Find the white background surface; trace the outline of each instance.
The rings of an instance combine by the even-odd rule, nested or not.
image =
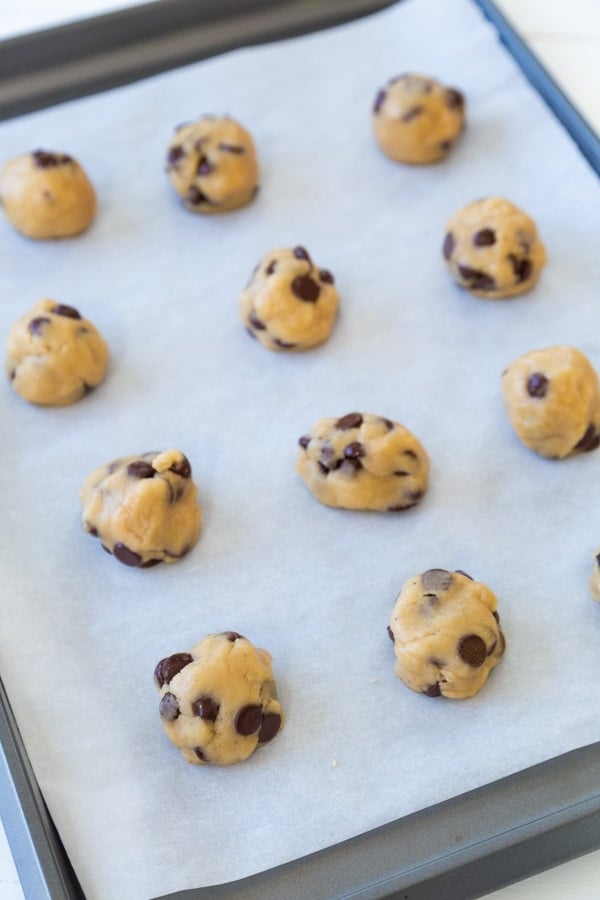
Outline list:
[[[600,100],[594,89],[598,82],[600,49],[600,6],[593,0],[572,0],[568,5],[558,0],[504,0],[500,4],[521,28],[538,54],[591,121],[600,127]],[[600,851],[494,894],[495,900],[532,900],[536,898],[586,900],[600,896]],[[114,3],[77,3],[57,0],[51,4],[30,1],[8,15],[3,12],[0,31],[7,35],[32,27],[37,22],[48,23],[75,15],[80,10],[86,14],[118,6]],[[21,896],[10,857],[0,835],[0,900],[14,900]]]

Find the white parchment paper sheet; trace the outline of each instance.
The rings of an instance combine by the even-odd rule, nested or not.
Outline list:
[[[6,388],[0,392],[2,535],[1,669],[41,787],[88,898],[145,898],[178,889],[232,880],[304,855],[600,737],[596,700],[600,609],[588,597],[587,584],[600,527],[596,498],[600,453],[549,463],[519,445],[504,416],[499,387],[502,368],[526,350],[561,342],[577,346],[600,367],[598,320],[600,189],[596,178],[469,1],[407,0],[390,10],[331,32],[217,58],[116,91],[6,123],[0,129],[3,158],[37,147],[67,151],[81,160],[99,190],[100,214],[88,235],[61,243],[31,243],[0,222],[0,332],[43,295],[80,308],[103,331],[113,353],[108,381],[79,404],[65,409],[34,409]],[[243,765],[227,769],[187,766],[162,734],[152,676],[155,662],[221,629],[236,629],[270,650],[288,725],[280,736]],[[385,631],[396,593],[409,576],[435,566],[464,569],[497,592],[509,652],[479,697],[465,702],[436,701],[412,693],[393,675],[393,651]],[[89,470],[120,455],[175,446],[189,455],[202,499],[205,526],[197,549],[181,564],[137,572],[120,565],[80,530],[78,488]],[[419,436],[432,457],[431,489],[420,507],[401,515],[348,513],[319,506],[295,474],[296,441],[319,417],[366,410],[401,421]],[[535,216],[550,258],[536,291],[517,300],[495,302],[472,298],[451,284],[440,253],[446,218],[473,198],[503,194]],[[335,333],[327,345],[303,355],[272,354],[248,338],[237,317],[237,295],[261,254],[270,248],[298,244],[335,274],[343,305]],[[258,201],[242,211],[211,219],[186,213],[171,192],[162,169],[171,128],[204,112],[228,112],[253,130],[263,169]],[[432,74],[466,92],[470,125],[447,163],[425,168],[398,167],[380,154],[370,133],[369,110],[382,82],[407,69]]]

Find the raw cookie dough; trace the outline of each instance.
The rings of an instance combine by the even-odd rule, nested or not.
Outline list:
[[[499,197],[487,197],[473,202],[454,214],[447,224],[443,248],[443,254],[449,269],[459,285],[475,295],[488,298],[508,298],[527,292],[534,286],[546,261],[546,250],[538,235],[536,224],[530,217],[509,201]]]
[[[321,344],[329,337],[335,321],[339,300],[333,276],[329,270],[317,268],[304,247],[298,246],[292,249],[278,249],[265,254],[255,268],[248,284],[240,296],[240,314],[249,334],[271,350],[302,351]]]
[[[86,392],[99,384],[105,375],[108,359],[108,349],[98,330],[73,307],[57,303],[50,299],[43,299],[16,322],[9,333],[7,345],[6,371],[14,389],[20,396],[34,404],[57,406],[70,404],[80,399]]]
[[[400,511],[416,505],[426,492],[428,484],[429,462],[428,455],[417,438],[402,425],[382,417],[366,413],[350,413],[338,419],[326,418],[319,420],[308,433],[299,439],[300,448],[296,467],[307,486],[319,501],[328,506],[359,510]]]
[[[594,450],[600,445],[600,392],[597,374],[585,355],[573,347],[559,345],[528,352],[509,365],[502,375],[502,391],[507,414],[517,435],[526,446],[547,458],[563,458],[576,453]]]
[[[490,672],[500,661],[505,649],[505,641],[496,610],[497,600],[491,590],[461,571],[451,572],[441,569],[432,569],[412,578],[404,584],[395,604],[388,632],[393,642],[396,658],[395,673],[410,689],[434,697],[441,696],[457,699],[471,697],[478,693],[485,683]]]
[[[373,108],[372,122],[376,138],[383,152],[394,161],[412,164],[426,164],[444,159],[463,130],[465,118],[465,99],[461,92],[453,88],[447,88],[433,79],[415,74],[406,74],[390,79],[385,87],[377,93]]]
[[[600,548],[596,554],[592,573],[589,584],[590,592],[592,596],[595,600],[600,601]]]
[[[181,197],[187,209],[193,212],[212,213],[228,211],[245,205],[254,198],[258,190],[259,170],[253,141],[249,133],[231,118],[206,115],[193,123],[180,126],[172,137],[167,154],[167,173],[173,187]]]
[[[28,237],[38,239],[51,239],[75,236],[89,227],[96,213],[96,198],[94,188],[78,162],[67,154],[38,150],[31,153],[23,154],[8,161],[0,171],[0,202],[8,219],[17,230]]]
[[[174,654],[160,661],[155,669],[154,678],[161,695],[159,711],[167,736],[179,750],[186,761],[196,765],[207,764],[230,765],[247,759],[257,747],[273,739],[283,726],[283,712],[278,700],[271,665],[271,655],[235,631],[208,635],[188,652]]]
[[[85,531],[99,539],[104,549],[128,566],[146,568],[162,562],[173,563],[185,556],[198,541],[201,516],[196,487],[191,477],[191,466],[185,455],[176,449],[124,457],[97,468],[85,479],[80,492],[83,509],[83,526]]]

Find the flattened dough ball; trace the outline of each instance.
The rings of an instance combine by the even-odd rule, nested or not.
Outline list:
[[[249,334],[269,349],[277,351],[300,351],[309,349],[326,341],[332,331],[338,310],[339,300],[332,273],[315,265],[305,248],[298,246],[292,249],[280,249],[266,253],[255,268],[248,284],[240,296],[240,314]]]
[[[415,506],[425,494],[428,484],[429,458],[419,440],[404,426],[385,418],[367,413],[350,413],[338,419],[326,418],[319,420],[308,433],[300,438],[296,468],[309,489],[320,502],[329,506],[356,510],[399,511]]]
[[[161,562],[172,563],[182,558],[193,548],[199,537],[201,514],[197,498],[197,490],[191,476],[191,466],[186,456],[177,449],[163,452],[152,452],[120,458],[91,472],[82,485],[80,496],[83,507],[83,527],[86,532],[99,539],[104,549],[125,565],[147,569]]]
[[[23,154],[8,161],[0,171],[0,201],[7,217],[14,227],[25,236],[36,239],[50,239],[72,237],[84,231],[91,225],[96,213],[96,196],[93,186],[79,163],[67,154],[40,150]]]
[[[167,172],[170,182],[188,210],[198,213],[215,213],[228,211],[246,205],[254,198],[258,190],[259,171],[255,148],[251,135],[239,124],[228,116],[218,117],[207,115],[193,123],[184,125],[177,129],[170,142],[167,154]]]
[[[448,221],[443,246],[443,255],[449,269],[458,284],[476,296],[491,298],[506,298],[522,294],[530,290],[536,283],[547,258],[544,245],[539,237],[536,224],[529,216],[509,201],[499,197],[489,197],[472,202],[459,211]]]
[[[442,696],[454,699],[460,699],[474,696],[481,690],[491,670],[500,662],[505,650],[505,641],[496,609],[497,601],[491,590],[462,572],[450,572],[443,569],[432,569],[410,579],[403,585],[394,607],[388,632],[393,641],[396,659],[395,673],[412,690],[433,697]]]
[[[7,344],[6,370],[13,388],[21,397],[34,404],[53,406],[67,405],[76,401],[102,381],[106,371],[108,360],[108,349],[102,337],[90,321],[81,317],[77,309],[44,298],[15,323],[9,334]]]
[[[276,686],[271,667],[271,655],[265,650],[258,648],[237,632],[230,631],[207,636],[188,652],[174,654],[160,661],[155,669],[154,678],[160,693],[159,715],[169,740],[178,748],[186,761],[196,765],[208,764],[231,765],[246,759],[260,746],[273,739],[283,726],[283,712],[277,697]]]
[[[373,107],[372,122],[376,138],[382,151],[389,157],[397,162],[413,164],[426,164],[438,161],[446,157],[463,130],[465,119],[465,99],[461,92],[453,88],[448,88],[433,79],[418,74],[405,74],[393,78],[377,93]]]
[[[559,345],[528,352],[509,365],[502,375],[502,390],[505,407],[512,426],[520,440],[529,448],[546,458],[563,458],[577,453],[595,450],[600,445],[600,392],[597,374],[586,356],[575,348]]]

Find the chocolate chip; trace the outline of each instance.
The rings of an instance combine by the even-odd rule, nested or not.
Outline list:
[[[436,593],[429,592],[424,594],[424,596],[427,600],[427,605],[430,607],[435,607],[439,606],[439,599]]]
[[[249,324],[256,330],[266,330],[266,326],[262,320],[258,317],[254,311],[249,312],[248,320]]]
[[[201,155],[196,172],[198,176],[205,176],[210,174],[215,168],[215,167],[205,155]]]
[[[240,155],[246,152],[243,146],[229,144],[224,142],[220,142],[218,146],[221,151],[229,153],[236,154]]]
[[[583,452],[589,452],[596,449],[600,444],[600,436],[597,432],[593,424],[590,424],[583,436],[573,448],[573,450]]]
[[[329,466],[329,468],[334,468],[334,465],[330,464],[335,461],[335,452],[332,446],[328,443],[324,443],[321,449],[320,454],[321,461],[325,464]]]
[[[311,439],[309,435],[304,435],[299,438],[298,442],[300,446],[304,449],[306,449],[307,448],[309,444]]]
[[[443,244],[443,254],[445,259],[449,260],[451,256],[455,246],[455,241],[452,233],[448,232],[445,236]]]
[[[542,372],[534,372],[528,377],[526,385],[528,394],[532,397],[542,398],[546,396],[549,384],[549,380]]]
[[[484,662],[487,656],[487,648],[483,639],[479,635],[471,634],[465,636],[458,642],[457,651],[460,658],[470,666],[474,668],[480,667]]]
[[[378,114],[386,98],[387,94],[385,90],[379,90],[375,98],[373,106],[373,113]]]
[[[155,469],[148,462],[141,460],[137,460],[127,465],[127,474],[134,478],[143,479],[152,478],[157,474]]]
[[[296,246],[293,250],[293,254],[297,259],[301,259],[310,262],[310,257],[307,251],[304,247],[300,246]]]
[[[494,610],[492,613],[493,616],[499,624],[500,621],[500,617],[498,612]]]
[[[9,378],[11,382],[12,381],[15,379],[16,375],[16,369],[12,368],[9,374]]]
[[[443,152],[447,152],[451,149],[453,144],[451,140],[443,140],[445,141],[441,141],[439,145],[439,149]]]
[[[222,633],[227,639],[227,640],[233,643],[237,640],[241,639],[245,639],[244,636],[237,632],[233,631],[227,631]]]
[[[114,545],[113,552],[116,558],[125,565],[133,567],[141,567],[142,561],[142,557],[130,549],[122,543],[119,542]]]
[[[529,258],[520,259],[513,254],[510,254],[509,257],[513,266],[513,270],[517,280],[517,283],[521,283],[529,279],[532,273],[533,266]]]
[[[455,573],[460,574],[472,581],[475,580],[463,570],[455,570]]]
[[[496,286],[494,278],[482,271],[458,264],[458,271],[460,275],[464,280],[469,282],[468,288],[484,291],[494,290]]]
[[[317,302],[320,292],[320,287],[316,281],[309,275],[303,275],[295,277],[291,284],[291,289],[294,295],[299,299],[306,302]]]
[[[416,504],[397,504],[387,507],[387,511],[395,512],[398,511],[402,511]]]
[[[353,428],[357,428],[361,426],[363,422],[363,416],[359,413],[349,413],[339,419],[335,423],[335,428],[339,430],[349,430]]]
[[[453,579],[452,573],[446,570],[437,568],[425,571],[421,576],[422,585],[425,591],[432,591],[445,590],[450,587]]]
[[[366,449],[362,443],[358,442],[353,442],[344,447],[344,457],[352,459],[358,459],[366,455]]]
[[[35,165],[40,168],[47,168],[59,166],[73,161],[71,157],[65,154],[58,154],[41,150],[37,150],[32,153],[32,155]]]
[[[140,568],[144,569],[153,567],[160,564],[163,560],[156,558],[152,558],[140,564]]]
[[[322,268],[319,272],[319,278],[323,283],[334,284],[334,278],[331,272]]]
[[[446,100],[447,106],[451,109],[462,110],[465,102],[463,94],[459,91],[451,88],[446,90]]]
[[[178,162],[186,155],[185,151],[181,145],[173,145],[169,150],[167,156],[167,165],[170,167],[175,167]]]
[[[323,464],[322,462],[318,461],[318,464],[319,468],[324,475],[328,475],[330,471],[328,467]]]
[[[395,640],[393,632],[390,626],[388,625],[386,631],[387,629],[387,634],[392,643],[395,643]]]
[[[186,197],[186,201],[191,205],[198,205],[205,203],[210,205],[212,203],[207,196],[198,188],[193,184],[188,190]]]
[[[98,537],[99,536],[99,532],[95,526],[89,525],[89,523],[86,523],[87,533],[94,537]]]
[[[268,276],[272,274],[275,270],[276,266],[276,260],[272,260],[268,265],[265,270],[265,274]]]
[[[214,722],[216,719],[221,705],[208,695],[203,695],[191,703],[191,708],[194,715],[199,717],[206,721]]]
[[[282,349],[293,349],[299,345],[296,343],[288,342],[284,341],[277,337],[273,337],[272,340],[275,345]]]
[[[262,721],[258,735],[258,743],[266,743],[273,739],[280,729],[281,723],[281,717],[279,714],[271,712],[264,715],[263,714]]]
[[[418,490],[416,491],[404,491],[404,497],[411,502],[409,502],[409,506],[415,505],[421,499],[423,495],[423,491]]]
[[[154,670],[154,677],[159,687],[169,683],[183,668],[193,661],[193,657],[188,653],[176,653],[159,661]]]
[[[175,696],[171,693],[167,692],[160,700],[159,709],[159,714],[161,718],[167,721],[174,721],[179,717],[180,713],[179,704]]]
[[[394,470],[393,475],[400,477],[409,476],[410,474],[409,472],[402,470]]]
[[[595,560],[596,558],[596,562],[600,567],[600,553],[596,555]]]
[[[28,330],[31,334],[36,335],[41,334],[44,329],[45,325],[50,323],[51,320],[47,317],[43,316],[39,316],[29,321],[28,326]]]
[[[476,247],[490,246],[496,243],[496,234],[494,230],[490,228],[485,228],[478,231],[473,235],[472,242]]]
[[[204,756],[204,751],[199,747],[195,747],[194,750],[195,755],[202,761],[206,762],[208,761],[205,755]]]
[[[262,706],[252,704],[244,707],[238,712],[235,721],[235,727],[238,733],[243,736],[248,736],[258,731],[262,723]]]
[[[181,454],[181,459],[171,465],[169,471],[174,473],[185,479],[190,479],[192,470],[190,462],[185,455]]]
[[[362,464],[358,458],[347,458],[339,462],[339,463],[335,468],[339,468],[348,475],[353,476],[362,468]]]
[[[423,691],[429,697],[437,697],[441,696],[441,690],[438,682],[430,685]]]
[[[495,650],[497,645],[497,641],[494,641],[490,648],[487,651],[487,655],[488,657],[492,655]]]
[[[389,431],[394,429],[394,422],[386,418],[382,418],[381,421],[385,424]]]
[[[424,110],[423,106],[417,105],[408,110],[401,118],[402,122],[408,123],[422,114]]]

